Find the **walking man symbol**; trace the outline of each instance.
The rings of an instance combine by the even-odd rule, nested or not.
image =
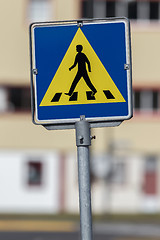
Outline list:
[[[94,96],[95,95],[97,91],[91,82],[91,81],[88,75],[86,67],[86,63],[87,63],[89,72],[91,72],[91,68],[90,63],[87,57],[83,52],[82,54],[83,46],[81,45],[77,45],[76,48],[77,52],[78,52],[75,58],[74,64],[69,68],[69,72],[70,71],[78,64],[78,71],[75,77],[68,93],[64,93],[67,95],[72,96],[73,93],[76,87],[76,86],[81,78],[82,77],[83,77],[86,83],[91,90],[92,92],[92,96]]]

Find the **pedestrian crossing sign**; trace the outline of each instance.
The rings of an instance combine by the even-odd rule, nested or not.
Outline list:
[[[131,65],[129,21],[125,18],[118,19],[92,20],[83,20],[69,22],[37,23],[32,24],[30,28],[31,50],[32,89],[33,119],[36,124],[62,126],[68,128],[69,125],[74,127],[74,123],[79,119],[80,115],[85,115],[86,119],[91,123],[98,123],[99,127],[101,122],[122,121],[131,118],[132,114],[131,93]]]

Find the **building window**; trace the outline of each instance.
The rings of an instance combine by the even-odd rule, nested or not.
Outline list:
[[[29,161],[28,164],[28,181],[27,179],[28,185],[34,186],[41,185],[42,183],[42,163],[37,161]]]
[[[116,2],[114,1],[107,1],[106,4],[106,16],[109,17],[114,17],[115,15],[115,6]]]
[[[149,13],[150,11],[149,6],[149,2],[145,1],[139,1],[137,4],[137,17],[135,17],[142,20],[149,19]]]
[[[137,2],[136,1],[132,1],[128,3],[128,12],[126,16],[127,17],[130,19],[137,19]]]
[[[29,111],[30,109],[30,89],[26,87],[27,88],[23,87],[10,87],[12,88],[8,88],[8,97],[9,107],[8,105],[9,111]]]
[[[0,87],[0,113],[9,112],[21,112],[30,111],[30,104],[31,106],[30,99],[31,99],[30,92],[30,88],[28,87],[24,87],[6,86],[2,86],[4,87]]]
[[[115,16],[127,16],[128,14],[128,6],[125,1],[118,1],[115,5]],[[132,9],[133,11],[133,8]]]
[[[140,108],[140,91],[134,91],[134,102],[133,106],[134,104],[134,109],[137,110],[141,109]]]
[[[134,108],[136,111],[145,112],[158,113],[160,110],[160,90],[145,89],[141,89],[139,90],[134,90]]]
[[[100,16],[103,18],[107,17],[106,16],[106,2],[104,1],[95,1],[94,3],[93,10],[94,8],[94,13],[93,14],[95,18],[98,18]],[[85,16],[84,17],[88,16],[87,15],[87,6],[86,7]],[[86,3],[84,2],[86,5],[88,5]]]
[[[159,19],[159,12],[160,8],[159,10],[160,6],[160,4],[157,0],[156,2],[152,1],[148,4],[150,4],[150,19],[157,20],[155,19]]]
[[[140,98],[140,106],[141,110],[145,110],[148,111],[152,110],[153,106],[153,95],[152,91],[148,90],[144,90],[146,91],[141,91]]]
[[[155,111],[160,109],[160,100],[159,102],[160,98],[160,92],[156,91],[153,91],[153,110],[155,110]]]
[[[52,17],[53,11],[51,3],[52,3],[51,0],[29,0],[28,9],[28,18],[29,22],[40,22],[52,20]]]
[[[151,19],[150,20],[160,19],[160,1],[155,0],[151,0],[145,1],[147,0],[142,1],[134,0],[127,1],[123,0],[94,0],[93,2],[94,14],[93,12],[94,17],[98,18],[111,17],[121,17],[123,16],[134,20],[138,19],[143,20]],[[81,0],[82,2],[82,16],[87,18],[88,17],[87,6],[88,0]]]
[[[83,18],[87,17],[87,1],[83,1],[82,4],[82,16]]]

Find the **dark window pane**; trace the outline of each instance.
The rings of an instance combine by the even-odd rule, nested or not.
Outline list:
[[[140,109],[140,91],[135,91],[134,94],[134,108],[136,109]]]
[[[12,105],[14,108],[21,108],[21,91],[17,88],[13,88],[9,89],[9,101]]]
[[[115,17],[115,2],[113,1],[110,1],[106,2],[106,17]]]
[[[158,92],[157,91],[153,91],[153,109],[156,110],[158,109]]]
[[[88,17],[87,14],[88,16],[87,11],[87,1],[82,1],[82,16],[83,18],[87,18]]]
[[[22,110],[30,110],[30,97],[31,99],[30,93],[30,89],[28,88],[22,88],[22,92],[21,105]]]
[[[128,18],[131,19],[137,19],[137,2],[129,2],[128,5]]]
[[[29,162],[28,165],[28,184],[31,185],[41,185],[42,181],[42,163],[40,162]]]
[[[30,109],[30,88],[26,87],[10,87],[9,89],[8,87],[8,92],[9,100],[8,98],[9,104],[9,109],[13,111],[29,111]]]
[[[150,19],[158,19],[158,14],[159,6],[159,2],[157,2],[151,1],[150,4]]]

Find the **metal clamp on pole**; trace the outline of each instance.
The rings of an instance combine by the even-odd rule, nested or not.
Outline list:
[[[80,116],[80,121],[79,121],[75,123],[76,133],[76,144],[77,148],[79,146],[90,146],[91,144],[90,129],[90,124],[85,120],[85,116]]]
[[[79,190],[79,194],[80,214],[80,219],[81,239],[84,240],[92,240],[92,219],[91,200],[91,196],[90,175],[90,166],[89,151],[89,147],[91,144],[90,127],[89,123],[85,120],[85,116],[80,116],[80,121],[75,124],[76,132],[76,143],[77,147],[78,165],[78,172]]]

